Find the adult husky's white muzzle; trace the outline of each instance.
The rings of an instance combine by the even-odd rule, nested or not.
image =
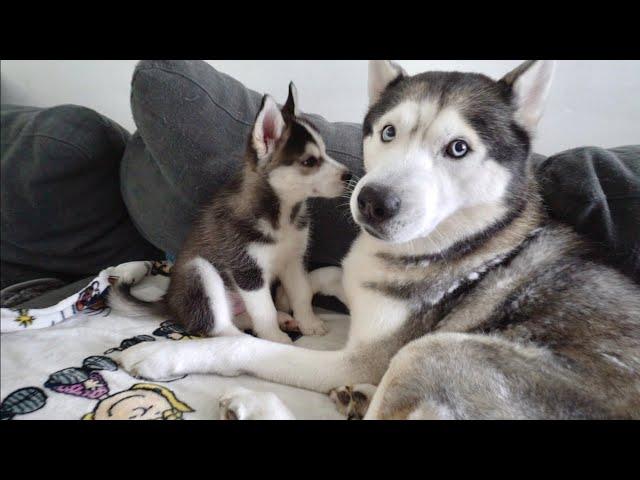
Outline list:
[[[379,169],[365,175],[355,188],[350,202],[351,212],[354,219],[361,227],[371,235],[386,242],[399,243],[412,240],[420,236],[429,226],[435,215],[434,208],[438,196],[437,185],[430,181],[425,171],[410,169],[387,171]]]

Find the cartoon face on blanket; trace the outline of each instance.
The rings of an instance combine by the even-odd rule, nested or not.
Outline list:
[[[98,370],[113,371],[117,370],[117,366],[109,357],[101,356],[91,356],[84,360],[81,367],[72,367],[60,370],[50,375],[44,386],[56,392],[80,397],[98,401],[92,412],[84,415],[82,419],[101,420],[180,420],[186,412],[195,411],[185,403],[179,400],[172,391],[165,387],[156,384],[138,383],[126,390],[109,395],[110,391],[109,385]],[[153,337],[146,335],[140,335],[123,340],[119,347],[113,348],[107,351],[120,351],[143,341],[156,341]],[[11,416],[22,412],[17,411]]]
[[[191,407],[177,399],[173,392],[165,387],[158,385],[141,383],[133,385],[130,389],[119,392],[103,399],[98,403],[92,412],[85,415],[83,420],[181,420],[184,413],[195,411]]]

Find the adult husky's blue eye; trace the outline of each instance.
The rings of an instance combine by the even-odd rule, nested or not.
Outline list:
[[[395,127],[391,125],[386,125],[383,129],[381,133],[381,138],[383,142],[389,142],[393,140],[395,138],[396,134]]]
[[[446,154],[452,157],[457,158],[461,158],[465,156],[469,151],[469,146],[465,141],[461,140],[455,140],[450,142],[446,148]]]

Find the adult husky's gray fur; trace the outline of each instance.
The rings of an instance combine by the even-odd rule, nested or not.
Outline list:
[[[293,312],[303,334],[325,333],[323,323],[313,315],[311,304],[312,293],[304,269],[304,255],[307,247],[309,222],[305,201],[309,197],[329,197],[341,195],[349,178],[347,169],[330,158],[316,129],[298,116],[296,91],[292,82],[287,101],[281,111],[270,96],[265,96],[248,141],[243,169],[207,203],[193,227],[174,265],[167,294],[161,301],[148,305],[129,294],[129,285],[122,283],[114,289],[108,301],[113,308],[126,314],[154,314],[167,317],[184,326],[189,333],[208,335],[241,334],[230,320],[230,303],[224,295],[225,289],[237,292],[244,302],[254,330],[260,337],[287,343],[291,339],[278,328],[277,313],[271,297],[270,284],[278,276],[293,301]]]
[[[269,380],[329,393],[350,416],[370,418],[384,419],[429,418],[640,418],[640,288],[624,275],[598,262],[598,252],[567,227],[551,221],[543,210],[528,162],[533,137],[551,81],[554,62],[525,62],[498,82],[478,74],[432,72],[411,76],[390,62],[371,62],[369,76],[370,109],[364,123],[364,153],[366,174],[358,183],[351,197],[352,216],[364,228],[343,262],[342,288],[335,291],[349,306],[352,320],[348,343],[341,351],[323,352],[267,343],[255,338],[238,337],[169,344],[141,344],[121,353],[119,360],[127,370],[149,378],[206,371],[230,376],[246,372]],[[234,408],[232,418],[255,418],[250,403],[226,397],[222,408]],[[340,273],[334,269],[311,272],[317,290]],[[357,384],[378,385],[369,404],[371,386]]]

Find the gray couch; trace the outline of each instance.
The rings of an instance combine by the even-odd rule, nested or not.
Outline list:
[[[117,124],[90,109],[69,105],[45,109],[7,105],[1,106],[2,147],[1,236],[2,288],[24,281],[47,277],[59,279],[43,302],[48,302],[74,288],[73,282],[94,274],[108,266],[132,260],[161,259],[178,251],[199,206],[238,169],[247,135],[262,96],[201,61],[141,61],[132,78],[131,108],[138,129],[132,136]],[[536,171],[551,215],[573,226],[578,231],[602,245],[603,258],[640,282],[640,145],[609,149],[581,147],[546,158],[535,155]],[[314,228],[309,258],[312,267],[339,263],[357,232],[340,200],[318,200],[313,203]],[[362,173],[361,128],[358,124],[328,122],[319,116],[309,115],[326,140],[329,153],[358,174]]]

